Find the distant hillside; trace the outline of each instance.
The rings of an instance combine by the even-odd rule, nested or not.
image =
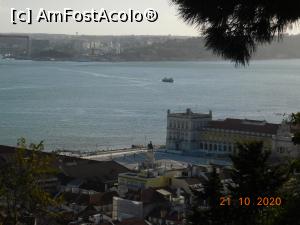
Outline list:
[[[145,46],[128,48],[124,49],[120,56],[120,60],[144,60],[148,61],[161,60],[213,60],[220,59],[205,48],[203,38],[190,38],[188,39],[175,39],[167,40],[162,43],[154,43],[150,45]],[[294,36],[287,36],[282,40],[278,41],[274,41],[272,44],[259,47],[258,50],[254,56],[254,59],[279,59],[300,58],[300,35],[296,35]]]
[[[37,60],[53,60],[112,61],[165,61],[218,60],[222,58],[213,55],[211,51],[207,50],[204,44],[204,39],[200,37],[172,36],[141,36],[137,35],[123,36],[99,36],[77,35],[34,34],[28,34],[31,41],[31,58]],[[253,58],[254,59],[281,59],[300,58],[300,35],[284,36],[283,40],[275,41],[269,45],[259,46]],[[22,58],[22,54],[28,45],[13,37],[5,38],[0,41],[0,55],[2,50],[5,54],[9,48],[9,53],[13,52],[13,57]]]
[[[190,38],[188,39],[176,39],[168,40],[164,42],[160,43],[153,43],[153,44],[136,48],[128,48],[123,50],[119,58],[130,60],[136,60],[140,59],[152,61],[153,60],[190,60],[209,59],[213,59],[217,58],[205,49],[202,38]]]
[[[300,58],[300,35],[296,35],[292,36],[289,36],[284,38],[283,40],[275,41],[270,45],[260,46],[255,56],[256,59],[279,59]]]

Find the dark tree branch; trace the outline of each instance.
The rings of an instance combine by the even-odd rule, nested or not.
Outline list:
[[[244,65],[248,64],[251,57],[256,50],[257,46],[271,42],[276,38],[281,39],[288,26],[300,20],[300,0],[253,0],[249,1],[241,0],[171,0],[172,3],[178,6],[179,13],[185,22],[191,25],[196,25],[199,29],[200,26],[206,42],[206,47],[211,50],[216,54],[235,62],[235,63]]]

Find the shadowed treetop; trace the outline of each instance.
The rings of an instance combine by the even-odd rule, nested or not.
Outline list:
[[[265,43],[269,43],[276,37],[280,38],[288,26],[296,22],[300,19],[300,0],[209,0],[171,0],[171,2],[178,6],[180,15],[185,21],[200,28],[205,38],[205,43],[207,48],[212,50],[216,54],[240,64],[244,65],[248,63],[257,46]]]

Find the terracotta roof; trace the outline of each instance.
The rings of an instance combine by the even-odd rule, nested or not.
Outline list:
[[[18,148],[16,147],[0,145],[0,156],[5,157],[3,158],[11,159],[12,156],[16,153]],[[54,154],[56,153],[41,151],[40,154],[44,156],[50,156],[55,155],[57,159],[56,162],[53,163],[57,164],[58,163],[58,159],[60,160],[64,160],[65,158],[74,159],[72,160],[76,159],[78,161],[83,160],[84,159],[68,157],[66,156],[56,155]],[[29,155],[33,152],[30,150],[26,149],[25,152],[26,155]]]
[[[266,121],[249,120],[243,119],[245,120],[238,119],[234,119],[228,118],[228,119],[217,121],[210,121],[208,124],[207,128],[210,129],[216,129],[229,130],[238,131],[249,132],[262,133],[274,135],[276,134],[278,129],[280,125],[278,124],[267,123]]]
[[[11,154],[15,152],[16,148],[14,147],[8,146],[0,145],[0,154]]]
[[[118,178],[118,174],[121,173],[125,173],[129,171],[127,168],[121,165],[114,161],[92,161],[90,159],[88,163],[83,163],[72,166],[68,166],[64,165],[61,167],[65,175],[66,175],[73,178],[82,179],[98,179],[104,182],[105,181],[110,181],[117,180]]]
[[[184,113],[172,113],[167,116],[169,117],[173,117],[184,118],[188,117],[192,119],[208,118],[210,118],[210,115],[209,114],[205,114],[195,113],[191,112],[190,114]]]
[[[114,191],[112,192],[104,192],[95,194],[90,196],[90,204],[98,206],[100,206],[112,204],[113,200],[113,197],[118,197],[118,193]]]
[[[100,206],[112,204],[113,198],[114,196],[118,196],[117,192],[106,192],[93,194],[77,193],[67,192],[63,192],[65,193],[62,193],[63,200],[69,203],[76,203],[80,205],[83,205]]]
[[[164,202],[165,200],[161,194],[157,193],[155,189],[149,188],[147,189],[145,189],[141,191],[141,201],[145,204],[157,202]]]
[[[76,193],[66,192],[62,194],[64,201],[68,202],[69,203],[75,203],[81,205],[89,205],[90,201],[90,196],[88,194],[78,193]]]
[[[55,159],[53,163],[53,166],[62,170],[63,174],[68,177],[75,179],[79,179],[88,180],[86,179],[96,180],[104,182],[110,181],[112,182],[118,179],[118,174],[123,173],[130,172],[127,168],[118,163],[114,161],[98,161],[79,158],[71,157],[67,156],[55,155]],[[16,151],[16,147],[13,147],[0,145],[0,156],[2,161],[12,156]],[[41,152],[41,154],[46,156],[53,155],[53,153],[45,152]],[[30,154],[30,149],[26,153]]]

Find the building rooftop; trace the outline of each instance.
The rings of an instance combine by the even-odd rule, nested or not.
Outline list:
[[[101,206],[112,204],[113,200],[113,197],[118,197],[118,193],[114,191],[109,191],[111,192],[104,192],[95,194],[90,196],[90,202],[92,205]]]
[[[168,109],[168,117],[176,117],[180,118],[187,117],[194,119],[205,118],[212,118],[212,114],[211,110],[208,114],[200,113],[196,113],[192,112],[192,110],[191,109],[187,109],[186,112],[182,113],[171,113],[170,109],[169,111]]]
[[[98,179],[104,182],[107,181],[117,180],[118,178],[118,174],[121,173],[125,173],[129,171],[127,168],[121,165],[114,161],[89,161],[88,163],[71,166],[62,165],[61,168],[65,175],[73,178],[82,179]]]
[[[104,182],[109,181],[113,181],[118,179],[118,173],[124,173],[129,172],[129,169],[114,161],[97,161],[85,159],[59,155],[47,152],[41,152],[42,155],[47,156],[51,155],[55,156],[53,162],[53,166],[57,168],[62,172],[65,177],[76,179],[82,179],[84,180],[89,179],[96,180],[100,180]],[[7,160],[11,157],[16,153],[16,147],[4,146],[0,145],[0,162]],[[26,154],[31,154],[32,151],[28,150],[27,149]]]
[[[89,205],[90,201],[90,197],[89,194],[79,193],[65,192],[64,194],[63,192],[61,196],[63,196],[63,200],[69,203],[75,203],[79,205]]]
[[[243,119],[236,119],[228,118],[228,119],[217,121],[210,121],[206,129],[216,129],[229,130],[236,131],[249,132],[262,133],[266,134],[275,135],[280,125],[278,124],[267,123],[266,121],[251,120]]]
[[[201,177],[179,177],[181,178],[176,178],[178,179],[185,180],[188,185],[204,184],[208,183],[207,182],[207,180],[205,178]]]

